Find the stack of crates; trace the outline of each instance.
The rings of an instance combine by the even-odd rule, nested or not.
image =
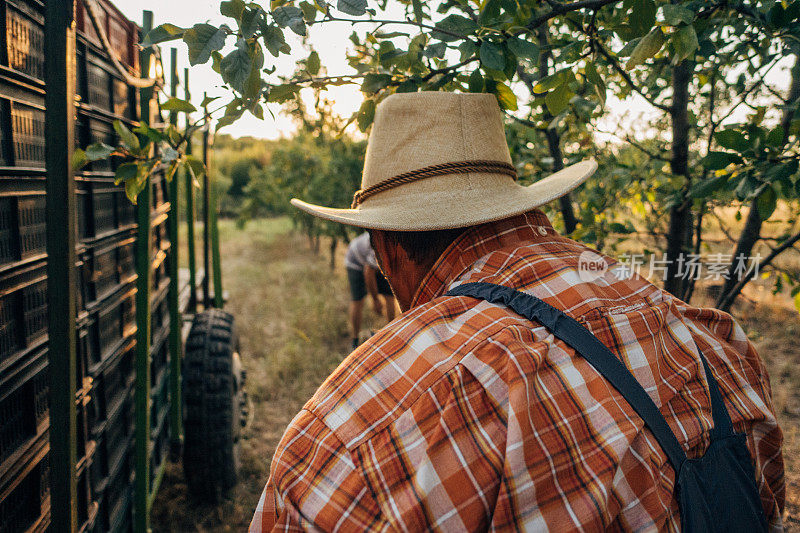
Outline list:
[[[0,532],[44,531],[49,525],[48,436],[48,358],[65,356],[48,352],[44,104],[44,3],[40,0],[7,0],[0,5],[6,28],[0,48]],[[77,478],[80,531],[127,531],[131,529],[134,479],[134,397],[136,341],[135,300],[136,291],[135,244],[137,230],[135,209],[113,178],[117,161],[92,163],[76,174],[77,276]],[[76,137],[77,148],[99,141],[115,145],[114,119],[133,127],[138,119],[138,90],[125,84],[102,47],[84,7],[78,2]],[[164,178],[155,178],[152,207],[153,261],[152,269],[151,478],[166,456],[168,442],[169,372],[166,256],[171,252],[165,224],[169,205]],[[108,3],[102,2],[102,20],[117,59],[134,73],[138,72],[138,28]]]

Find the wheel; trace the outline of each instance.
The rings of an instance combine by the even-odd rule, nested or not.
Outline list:
[[[183,377],[184,421],[184,445],[183,464],[189,492],[198,499],[214,502],[236,484],[239,465],[240,433],[246,421],[247,401],[244,386],[245,375],[240,360],[233,316],[221,309],[210,309],[199,314],[194,318],[186,344]]]

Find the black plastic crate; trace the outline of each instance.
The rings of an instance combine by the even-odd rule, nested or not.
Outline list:
[[[78,214],[78,235],[84,241],[98,239],[118,233],[122,230],[130,229],[136,225],[135,208],[128,199],[122,186],[114,185],[113,181],[102,178],[84,178],[76,182]]]
[[[88,144],[101,142],[111,146],[116,146],[117,142],[117,136],[110,121],[89,116],[87,125],[88,127]],[[104,172],[110,172],[114,171],[113,162],[109,159],[92,162],[90,166],[93,171]]]
[[[10,363],[16,354],[24,350],[40,344],[47,338],[47,281],[46,264],[39,263],[22,269],[17,270],[0,280],[0,369]]]
[[[45,168],[45,107],[19,101],[11,101],[10,106],[11,132],[14,165],[18,167]]]
[[[47,520],[49,489],[49,475],[47,458],[40,458],[38,462],[26,470],[14,487],[0,501],[0,533],[15,533],[28,531]]]
[[[134,365],[135,351],[135,344],[132,342],[126,345],[95,373],[93,380],[91,393],[91,400],[89,408],[89,426],[94,433],[117,412],[131,392],[135,377]]]
[[[37,257],[43,257],[46,253],[46,200],[44,194],[22,192],[18,193],[9,193],[9,196],[0,196],[0,266]]]
[[[45,368],[31,378],[19,383],[5,394],[0,400],[0,464],[13,457],[17,458],[46,431],[48,420],[48,376]]]
[[[116,78],[112,78],[112,90],[113,112],[115,115],[120,116],[132,121],[137,119],[136,94],[135,89],[129,86],[122,80]]]
[[[151,388],[156,388],[157,381],[164,370],[168,367],[169,359],[168,327],[161,328],[152,330],[150,356],[151,354],[151,373]]]
[[[96,436],[97,445],[94,458],[90,467],[90,477],[94,500],[105,500],[113,505],[119,498],[119,488],[115,489],[114,485],[121,482],[130,476],[132,462],[134,435],[133,406],[133,395],[129,394],[124,402],[110,420],[106,422]]]
[[[103,299],[119,289],[121,285],[126,285],[136,280],[134,257],[135,238],[130,234],[104,241],[86,249],[81,254],[81,275],[83,290],[83,298],[87,307],[91,307],[97,302]]]
[[[135,317],[135,298],[136,290],[133,285],[128,285],[104,301],[95,309],[90,312],[87,323],[88,334],[86,351],[87,355],[89,372],[93,372],[95,368],[118,350],[120,346],[134,335],[136,330]]]
[[[86,103],[92,106],[110,113],[113,109],[112,88],[112,77],[108,66],[92,55],[87,55],[86,67]]]
[[[99,503],[99,510],[93,531],[98,533],[129,531],[132,520],[132,492],[134,464],[134,451],[131,445],[114,465],[110,473],[98,479],[99,485],[94,484],[96,475],[93,464],[92,481],[92,487],[94,496]]]
[[[8,67],[43,81],[45,60],[44,51],[44,17],[39,8],[35,3],[22,0],[4,2],[5,6],[6,34],[6,46],[8,63]]]

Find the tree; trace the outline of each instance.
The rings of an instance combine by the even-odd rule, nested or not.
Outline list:
[[[742,202],[750,205],[748,221],[737,240],[742,251],[752,252],[756,242],[773,239],[775,256],[795,246],[794,233],[777,237],[761,235],[761,224],[773,214],[779,201],[797,205],[797,90],[784,97],[768,84],[766,74],[787,53],[796,54],[800,27],[798,2],[785,5],[771,0],[749,4],[724,1],[587,0],[566,1],[452,0],[429,2],[398,0],[391,5],[403,5],[405,16],[397,19],[385,18],[389,1],[339,0],[335,6],[322,1],[273,1],[269,7],[241,0],[221,1],[220,12],[232,20],[228,25],[197,24],[186,29],[165,23],[146,35],[144,46],[182,38],[193,64],[210,62],[231,90],[231,99],[219,108],[218,130],[248,112],[262,118],[266,104],[297,105],[300,88],[357,82],[366,98],[352,119],[363,132],[371,126],[376,104],[394,92],[433,90],[488,92],[496,96],[501,107],[522,125],[532,126],[526,134],[543,136],[549,150],[534,166],[555,168],[590,151],[579,139],[602,113],[608,91],[621,98],[636,92],[662,114],[652,123],[654,134],[648,141],[625,139],[645,156],[646,165],[614,174],[614,183],[633,195],[646,190],[647,201],[666,223],[652,234],[661,235],[670,266],[664,286],[678,296],[690,298],[695,284],[680,273],[681,255],[698,250],[703,246],[703,222],[719,203]],[[284,37],[286,30],[303,36],[315,25],[344,21],[368,31],[352,34],[351,73],[330,75],[324,72],[314,50],[294,73],[280,73],[267,64],[267,58],[290,52]],[[566,230],[577,236],[597,234],[597,206],[577,199],[562,202],[559,210]],[[747,123],[727,124],[738,108],[756,108]],[[739,280],[722,291],[730,302],[743,286]],[[797,284],[796,274],[786,273],[778,279]],[[233,50],[222,55],[226,40],[235,43]],[[780,109],[784,116],[776,126],[773,111]],[[670,135],[660,135],[659,127],[668,126]],[[617,157],[603,157],[610,163],[618,163]],[[631,231],[626,224],[613,229]],[[527,88],[527,99],[517,101]],[[728,267],[735,270],[735,256]]]

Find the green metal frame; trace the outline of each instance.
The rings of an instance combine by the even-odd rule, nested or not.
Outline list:
[[[138,227],[135,247],[137,279],[136,307],[137,339],[135,366],[136,370],[135,389],[135,469],[134,506],[134,532],[147,533],[149,527],[150,487],[150,445],[151,435],[150,412],[150,358],[151,319],[150,300],[151,271],[151,182],[148,175],[144,188],[138,197],[136,210]],[[149,123],[150,117],[150,103],[153,93],[153,88],[142,88],[140,92],[140,122]],[[147,73],[152,53],[148,47],[140,51],[140,65],[143,73]],[[153,15],[151,11],[143,11],[142,35],[146,34],[152,29]]]
[[[210,126],[208,122],[208,111],[205,107],[203,110],[206,123],[203,129],[202,140],[202,150],[203,162],[206,170],[203,176],[202,182],[203,194],[203,266],[204,270],[202,283],[204,308],[208,309],[211,305],[210,288],[210,235],[211,231],[210,224],[210,183],[209,170]],[[204,92],[204,101],[206,96]]]
[[[174,175],[169,184],[169,197],[171,204],[167,220],[169,237],[171,246],[168,258],[168,273],[170,280],[168,298],[170,321],[169,346],[170,358],[170,437],[174,449],[179,449],[182,436],[181,379],[182,340],[181,335],[182,318],[179,306],[179,281],[178,276],[179,244],[179,177]],[[177,97],[178,76],[177,69],[177,48],[171,48],[170,59],[170,93],[172,97]],[[170,124],[177,126],[177,112],[170,112]]]
[[[74,145],[75,42],[74,1],[46,2],[44,47],[47,64],[44,75],[47,89],[45,97],[45,157],[47,174],[46,187],[46,215],[49,339],[50,488],[51,532],[75,532],[78,526],[78,499],[76,483],[77,441],[76,417],[76,291],[77,283],[75,246],[76,242],[76,200],[74,176],[71,161]]]
[[[192,314],[197,313],[197,282],[196,278],[195,225],[196,218],[195,207],[195,197],[193,177],[189,171],[185,171],[186,200],[187,236],[188,245],[187,247],[188,261],[190,294],[188,311]],[[190,102],[189,77],[189,68],[184,68],[184,78],[185,100]],[[187,140],[186,153],[191,155],[192,151],[192,140],[190,136]],[[186,128],[189,132],[190,120],[188,113],[186,116]]]

